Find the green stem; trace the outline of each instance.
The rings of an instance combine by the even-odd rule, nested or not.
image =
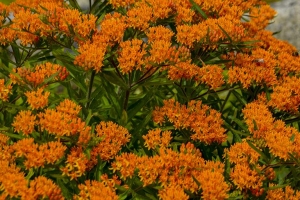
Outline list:
[[[94,79],[96,72],[97,71],[93,70],[91,76],[89,86],[87,95],[86,100],[87,98],[86,107],[88,109],[90,105],[90,98],[92,90]]]
[[[92,4],[92,0],[89,0],[89,14],[91,12]]]

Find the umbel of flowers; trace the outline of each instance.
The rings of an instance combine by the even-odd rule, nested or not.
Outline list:
[[[0,186],[0,199],[176,199],[180,200],[189,199],[272,199],[277,200],[300,199],[300,111],[300,58],[294,46],[273,37],[273,33],[264,29],[277,14],[263,0],[101,0],[89,1],[88,8],[81,8],[76,0],[17,0],[9,5],[0,4]]]

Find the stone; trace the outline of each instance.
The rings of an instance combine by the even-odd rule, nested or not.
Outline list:
[[[277,12],[277,16],[273,19],[273,23],[268,26],[267,29],[273,32],[276,32],[281,31],[273,36],[279,39],[288,41],[289,43],[293,45],[299,50],[300,50],[300,39],[299,41],[300,33],[300,1],[298,0],[282,0],[282,1],[271,3],[271,7],[275,9]]]

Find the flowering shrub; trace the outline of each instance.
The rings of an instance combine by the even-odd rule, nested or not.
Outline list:
[[[0,3],[0,125],[0,199],[179,199],[218,199],[300,199],[300,134],[299,130],[300,112],[300,58],[294,46],[277,39],[265,28],[276,13],[264,1],[258,0],[125,0],[96,0],[84,11],[75,0],[64,1],[60,0],[17,0],[8,6]]]

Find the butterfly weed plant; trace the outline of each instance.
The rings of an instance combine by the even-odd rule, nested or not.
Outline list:
[[[0,4],[0,169],[0,199],[150,199],[177,200],[192,199],[216,200],[229,199],[300,199],[300,134],[299,130],[300,80],[300,58],[295,47],[273,37],[273,33],[264,29],[276,13],[268,4],[259,0],[139,0],[100,0],[90,1],[87,9],[81,8],[76,0],[17,0],[9,5]]]

